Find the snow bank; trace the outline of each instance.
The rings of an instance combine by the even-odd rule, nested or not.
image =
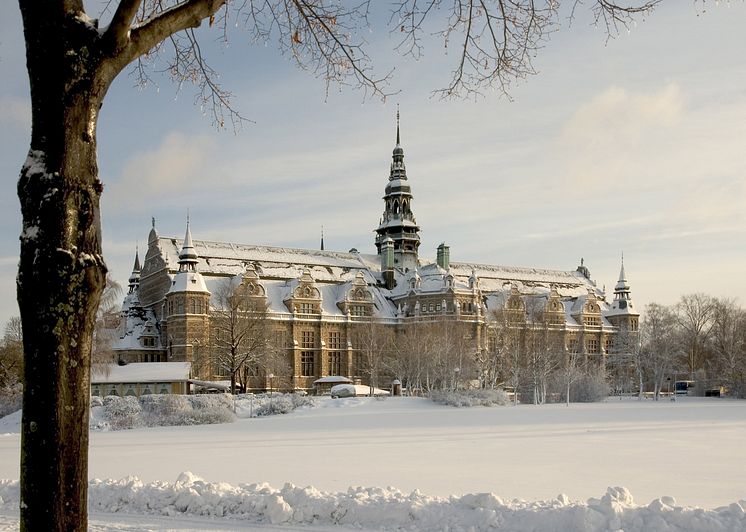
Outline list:
[[[746,500],[713,510],[679,507],[671,497],[662,497],[645,506],[637,506],[626,488],[609,488],[603,497],[585,502],[571,501],[563,495],[548,501],[529,502],[521,500],[505,501],[490,492],[444,498],[425,495],[417,490],[407,494],[393,488],[373,488],[351,487],[345,492],[324,492],[310,486],[303,488],[288,484],[279,490],[265,483],[235,485],[207,482],[186,471],[173,483],[159,482],[144,484],[134,476],[119,480],[92,480],[89,485],[89,509],[95,512],[179,516],[199,516],[275,525],[343,525],[363,529],[424,531],[445,530],[453,531],[512,530],[553,531],[562,530],[605,531],[609,530],[640,531],[734,531],[746,529]],[[19,482],[4,480],[0,482],[0,495],[3,506],[17,506],[19,501]]]

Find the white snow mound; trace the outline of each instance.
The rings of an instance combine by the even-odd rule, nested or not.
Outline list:
[[[444,498],[425,495],[418,490],[408,493],[392,488],[351,487],[345,492],[323,492],[311,486],[302,488],[288,483],[279,490],[265,483],[235,485],[208,482],[186,471],[174,483],[160,482],[145,484],[134,476],[119,480],[92,480],[89,484],[89,509],[96,512],[177,516],[202,516],[257,524],[330,526],[343,525],[356,528],[382,530],[433,531],[443,530],[454,531],[521,530],[544,531],[568,530],[633,532],[674,530],[684,532],[746,530],[746,500],[713,510],[677,506],[673,497],[662,497],[645,506],[636,506],[627,488],[612,487],[599,499],[590,498],[587,502],[573,501],[563,494],[552,500],[531,502],[521,500],[505,501],[490,492]],[[19,483],[3,479],[0,483],[0,506],[18,507],[19,499]]]

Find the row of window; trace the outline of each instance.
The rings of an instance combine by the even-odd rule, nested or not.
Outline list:
[[[207,312],[207,307],[201,299],[191,299],[185,303],[184,299],[176,299],[178,300],[170,299],[167,304],[167,315],[184,314],[186,308],[186,312],[192,314],[202,314]]]
[[[316,359],[314,351],[301,351],[301,375],[305,377],[312,377],[317,375],[316,366]],[[338,351],[327,352],[328,362],[328,375],[343,375],[347,373],[346,369],[343,365],[343,353]],[[353,374],[358,375],[363,375],[366,367],[365,362],[365,356],[361,353],[355,353],[353,360]]]

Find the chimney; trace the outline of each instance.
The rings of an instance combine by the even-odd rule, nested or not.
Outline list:
[[[448,270],[450,266],[450,248],[445,243],[441,243],[437,249],[437,263],[439,267],[445,270]]]

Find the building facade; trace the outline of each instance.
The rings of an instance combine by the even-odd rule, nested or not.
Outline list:
[[[225,291],[244,293],[259,305],[266,353],[254,354],[244,369],[244,382],[249,389],[312,389],[314,380],[336,374],[364,382],[399,376],[394,363],[379,367],[376,350],[401,351],[402,342],[416,327],[431,325],[441,332],[455,326],[461,355],[478,362],[499,351],[502,330],[542,331],[557,351],[605,364],[609,356],[628,347],[616,341],[623,333],[637,333],[638,319],[623,267],[610,304],[583,262],[575,271],[520,268],[452,261],[450,247],[443,242],[435,249],[435,261],[420,257],[420,228],[414,216],[412,192],[405,165],[397,115],[396,143],[384,192],[384,210],[375,233],[376,254],[319,250],[304,250],[192,239],[188,221],[184,239],[159,236],[153,221],[142,266],[137,255],[122,310],[119,335],[115,348],[121,362],[190,362],[194,378],[205,380],[226,378],[226,364],[217,362],[216,346],[225,344],[215,324],[219,316],[225,316]],[[479,363],[469,365],[470,379],[477,383],[486,371]],[[456,370],[468,366],[462,359]],[[271,356],[272,366],[261,361]]]

